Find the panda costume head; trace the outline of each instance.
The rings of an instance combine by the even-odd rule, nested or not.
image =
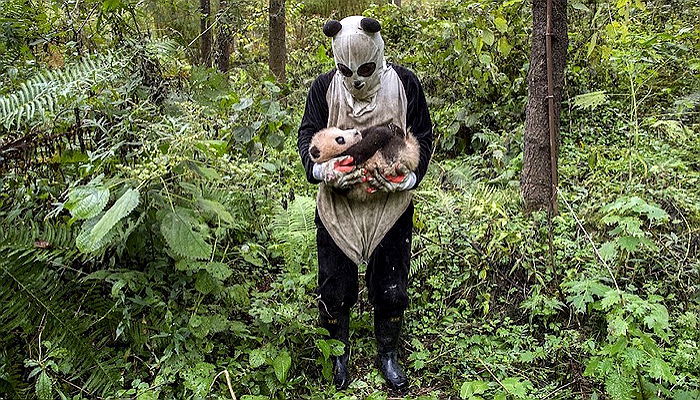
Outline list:
[[[375,107],[367,107],[368,103],[372,103],[381,86],[381,78],[383,73],[387,68],[384,56],[384,42],[380,34],[381,26],[377,20],[360,16],[349,16],[340,21],[334,20],[329,21],[322,27],[325,35],[332,38],[332,46],[334,58],[338,71],[343,77],[343,85],[347,95],[346,99],[355,111],[360,111],[359,107],[371,110]]]

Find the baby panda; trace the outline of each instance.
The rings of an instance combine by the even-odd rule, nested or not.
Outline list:
[[[398,163],[405,165],[411,172],[417,168],[419,161],[419,144],[413,135],[404,133],[399,127],[393,124],[387,126],[376,126],[368,128],[360,132],[354,129],[344,130],[335,127],[325,128],[315,134],[310,143],[309,152],[311,159],[316,163],[322,163],[336,157],[343,156],[351,156],[353,160],[352,165],[363,168],[370,177],[373,171],[377,170],[383,173],[390,167]],[[352,199],[362,201],[370,199],[372,192],[371,187],[368,183],[364,182],[355,186],[347,192],[347,196]]]

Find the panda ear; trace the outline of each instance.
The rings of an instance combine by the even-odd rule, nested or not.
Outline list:
[[[333,37],[342,29],[342,25],[339,21],[335,20],[329,20],[324,24],[323,29],[324,34],[329,37]]]
[[[364,17],[360,22],[360,26],[365,32],[370,33],[375,33],[380,31],[381,29],[381,25],[376,19]]]

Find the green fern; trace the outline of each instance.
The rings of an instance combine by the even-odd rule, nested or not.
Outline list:
[[[79,277],[84,273],[70,265],[85,261],[83,256],[74,247],[75,234],[68,226],[35,222],[28,219],[18,224],[12,224],[5,218],[0,221],[4,227],[0,235],[0,348],[22,339],[23,332],[41,332],[42,339],[51,341],[56,346],[66,349],[65,360],[72,364],[71,375],[67,377],[73,384],[79,386],[93,398],[111,389],[118,380],[119,371],[123,366],[123,360],[118,355],[105,352],[101,348],[111,337],[112,328],[108,314],[113,305],[94,285],[81,284]],[[22,369],[26,350],[15,347],[13,351],[3,357],[5,376],[13,378],[5,382],[13,387],[7,389],[8,393],[26,391],[38,384],[41,389],[46,390],[46,382],[21,382],[12,377]],[[94,324],[101,319],[103,324]]]
[[[315,250],[315,224],[314,220],[315,212],[315,199],[308,197],[298,196],[288,205],[287,209],[278,208],[270,226],[272,235],[279,246],[287,263],[292,265],[308,263]]]
[[[61,102],[73,96],[79,97],[89,88],[99,82],[107,82],[113,80],[120,67],[116,65],[118,58],[109,53],[96,57],[86,58],[75,64],[59,70],[46,70],[21,84],[18,90],[0,97],[0,123],[7,129],[18,127],[36,122],[47,121],[64,108]]]
[[[280,208],[275,215],[271,226],[274,238],[282,242],[297,244],[308,241],[308,237],[315,232],[314,214],[315,212],[315,200],[309,197],[297,196],[289,205],[286,210]]]
[[[464,188],[468,186],[473,183],[475,179],[476,173],[475,169],[471,165],[465,164],[461,164],[463,165],[458,165],[451,169],[445,172],[445,180],[449,183],[455,186]]]

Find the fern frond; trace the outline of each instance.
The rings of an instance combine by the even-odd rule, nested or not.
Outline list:
[[[73,374],[69,380],[94,397],[112,387],[117,381],[123,361],[115,355],[103,352],[102,348],[111,337],[112,328],[107,324],[98,328],[92,324],[106,315],[111,306],[102,293],[97,293],[94,287],[80,284],[78,277],[83,272],[69,266],[84,257],[72,247],[73,237],[65,226],[54,227],[43,232],[35,222],[4,231],[0,246],[0,334],[3,343],[22,332],[41,331],[43,339],[51,341],[56,346],[67,349],[66,359],[73,364]],[[41,245],[40,237],[51,240],[47,245]],[[21,230],[30,234],[17,234]]]
[[[279,206],[276,212],[270,226],[272,236],[279,246],[288,265],[306,265],[310,263],[315,250],[315,224],[314,220],[315,214],[315,200],[309,197],[297,196],[289,205],[286,210]]]
[[[681,106],[690,109],[699,105],[700,105],[700,90],[693,92],[677,99],[673,102],[677,106]]]
[[[309,197],[297,196],[289,205],[286,210],[280,208],[275,215],[271,225],[273,237],[280,242],[291,243],[301,241],[305,242],[307,237],[315,232],[314,214],[315,212],[315,200]]]
[[[99,82],[104,82],[112,80],[119,69],[114,66],[117,59],[110,52],[106,54],[91,58],[87,58],[77,63],[59,70],[46,70],[19,85],[18,90],[0,97],[0,122],[5,129],[16,128],[34,123],[38,121],[47,121],[58,109],[59,104],[66,99],[73,97],[79,97],[89,88]]]
[[[471,165],[467,164],[461,164],[445,172],[445,178],[447,182],[453,185],[464,188],[474,182],[476,174],[476,170]]]

